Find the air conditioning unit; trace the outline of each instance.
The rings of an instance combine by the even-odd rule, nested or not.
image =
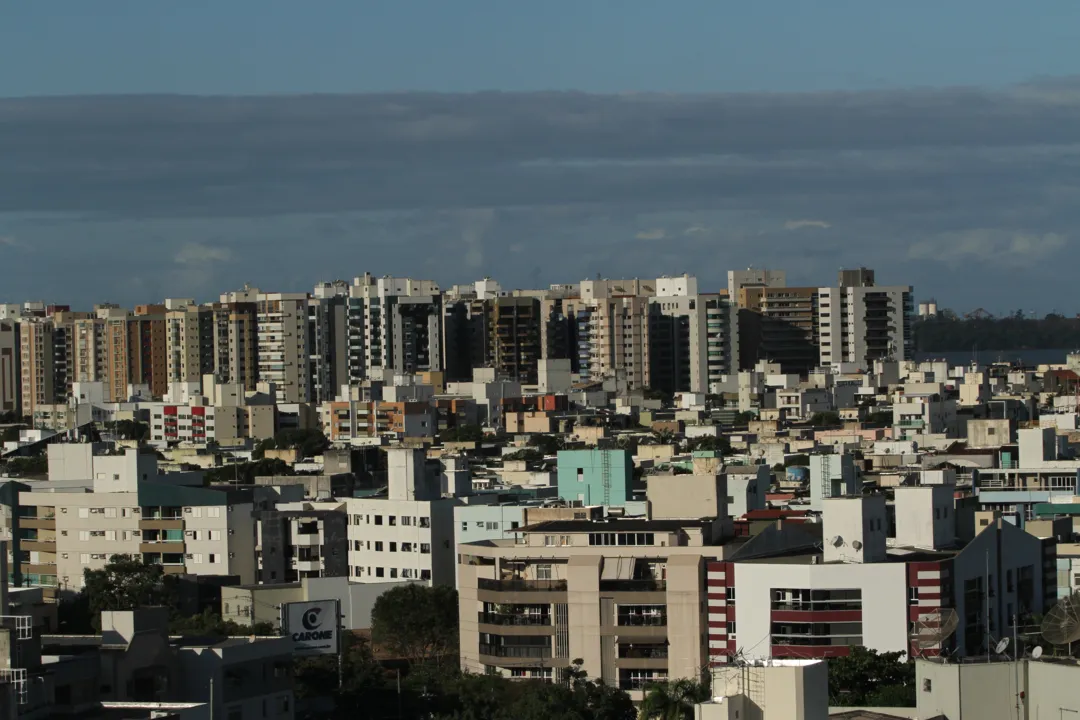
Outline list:
[[[100,514],[101,510],[97,508],[92,508],[89,510],[90,514]]]
[[[230,535],[234,535],[235,533],[235,529],[231,529],[231,527],[228,531],[229,536]]]
[[[188,507],[184,507],[183,510],[184,514],[191,514],[192,512],[192,508]]]
[[[185,532],[185,536],[188,537],[193,537],[194,535],[194,531],[192,530],[186,530]]]
[[[193,554],[192,554],[188,553],[190,554],[185,554],[185,559],[191,560],[192,558],[193,560]]]
[[[235,552],[229,552],[228,555],[229,558],[235,558]]]

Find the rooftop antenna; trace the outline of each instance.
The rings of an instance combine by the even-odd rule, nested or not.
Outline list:
[[[1036,646],[1031,653],[1031,658],[1037,660],[1041,658],[1044,652],[1042,646]]]
[[[1070,657],[1072,643],[1080,639],[1080,599],[1075,595],[1070,595],[1059,601],[1046,615],[1041,626],[1041,633],[1048,642],[1056,646],[1068,645]]]
[[[994,654],[999,655],[1003,654],[1008,647],[1010,643],[1010,638],[1006,637],[1000,640],[996,645],[994,649]]]
[[[913,647],[918,651],[937,649],[941,651],[943,643],[955,633],[959,625],[959,617],[955,609],[944,608],[919,615],[911,639]]]

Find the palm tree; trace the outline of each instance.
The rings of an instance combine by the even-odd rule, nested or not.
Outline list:
[[[690,679],[681,679],[671,683],[660,683],[649,686],[639,712],[639,720],[693,720],[695,705],[709,699],[711,693],[708,684]]]

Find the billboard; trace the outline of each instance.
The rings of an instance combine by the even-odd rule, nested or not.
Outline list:
[[[323,600],[317,601],[287,603],[282,606],[283,626],[286,635],[292,639],[294,644],[294,654],[299,657],[317,655],[337,654],[339,649],[339,623],[338,600]]]

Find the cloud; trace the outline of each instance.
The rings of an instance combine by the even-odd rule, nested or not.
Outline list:
[[[827,222],[819,220],[790,220],[784,223],[784,229],[790,231],[798,230],[808,228],[813,228],[826,229],[831,227],[831,224]]]
[[[173,257],[173,262],[182,265],[199,265],[222,262],[226,262],[232,259],[232,253],[227,247],[217,247],[196,243],[190,243],[183,246]]]
[[[666,236],[666,231],[662,228],[651,228],[653,229],[644,230],[636,233],[635,238],[640,240],[651,241],[656,241],[664,239]]]
[[[982,228],[942,234],[936,237],[915,242],[910,245],[908,252],[909,257],[914,260],[943,262],[951,265],[972,264],[1011,266],[1033,266],[1052,259],[1068,245],[1066,236],[1055,233],[1038,234],[1028,233],[1016,233],[989,228]]]
[[[1080,82],[1064,78],[1000,90],[964,88],[836,93],[707,95],[593,95],[578,93],[381,94],[346,96],[210,97],[153,96],[0,99],[0,232],[57,258],[49,278],[5,277],[6,292],[87,305],[128,276],[153,277],[164,267],[183,268],[170,292],[211,267],[217,282],[304,290],[316,281],[360,272],[428,274],[445,285],[489,273],[508,287],[571,281],[596,274],[636,276],[693,269],[705,289],[723,287],[725,270],[744,265],[787,267],[793,282],[828,283],[839,266],[876,265],[879,277],[962,307],[990,306],[986,294],[1013,270],[1039,276],[1029,287],[1032,306],[1062,306],[1055,293],[1072,279],[1066,263],[1055,263],[1075,241],[1067,233],[1080,222]],[[123,258],[90,277],[85,265],[104,256]],[[964,262],[978,267],[985,276],[971,279],[954,272]],[[228,236],[229,246],[192,239]],[[148,301],[132,292],[123,302]]]
[[[3,246],[13,248],[20,248],[22,245],[15,237],[11,236],[0,236],[0,246]]]

